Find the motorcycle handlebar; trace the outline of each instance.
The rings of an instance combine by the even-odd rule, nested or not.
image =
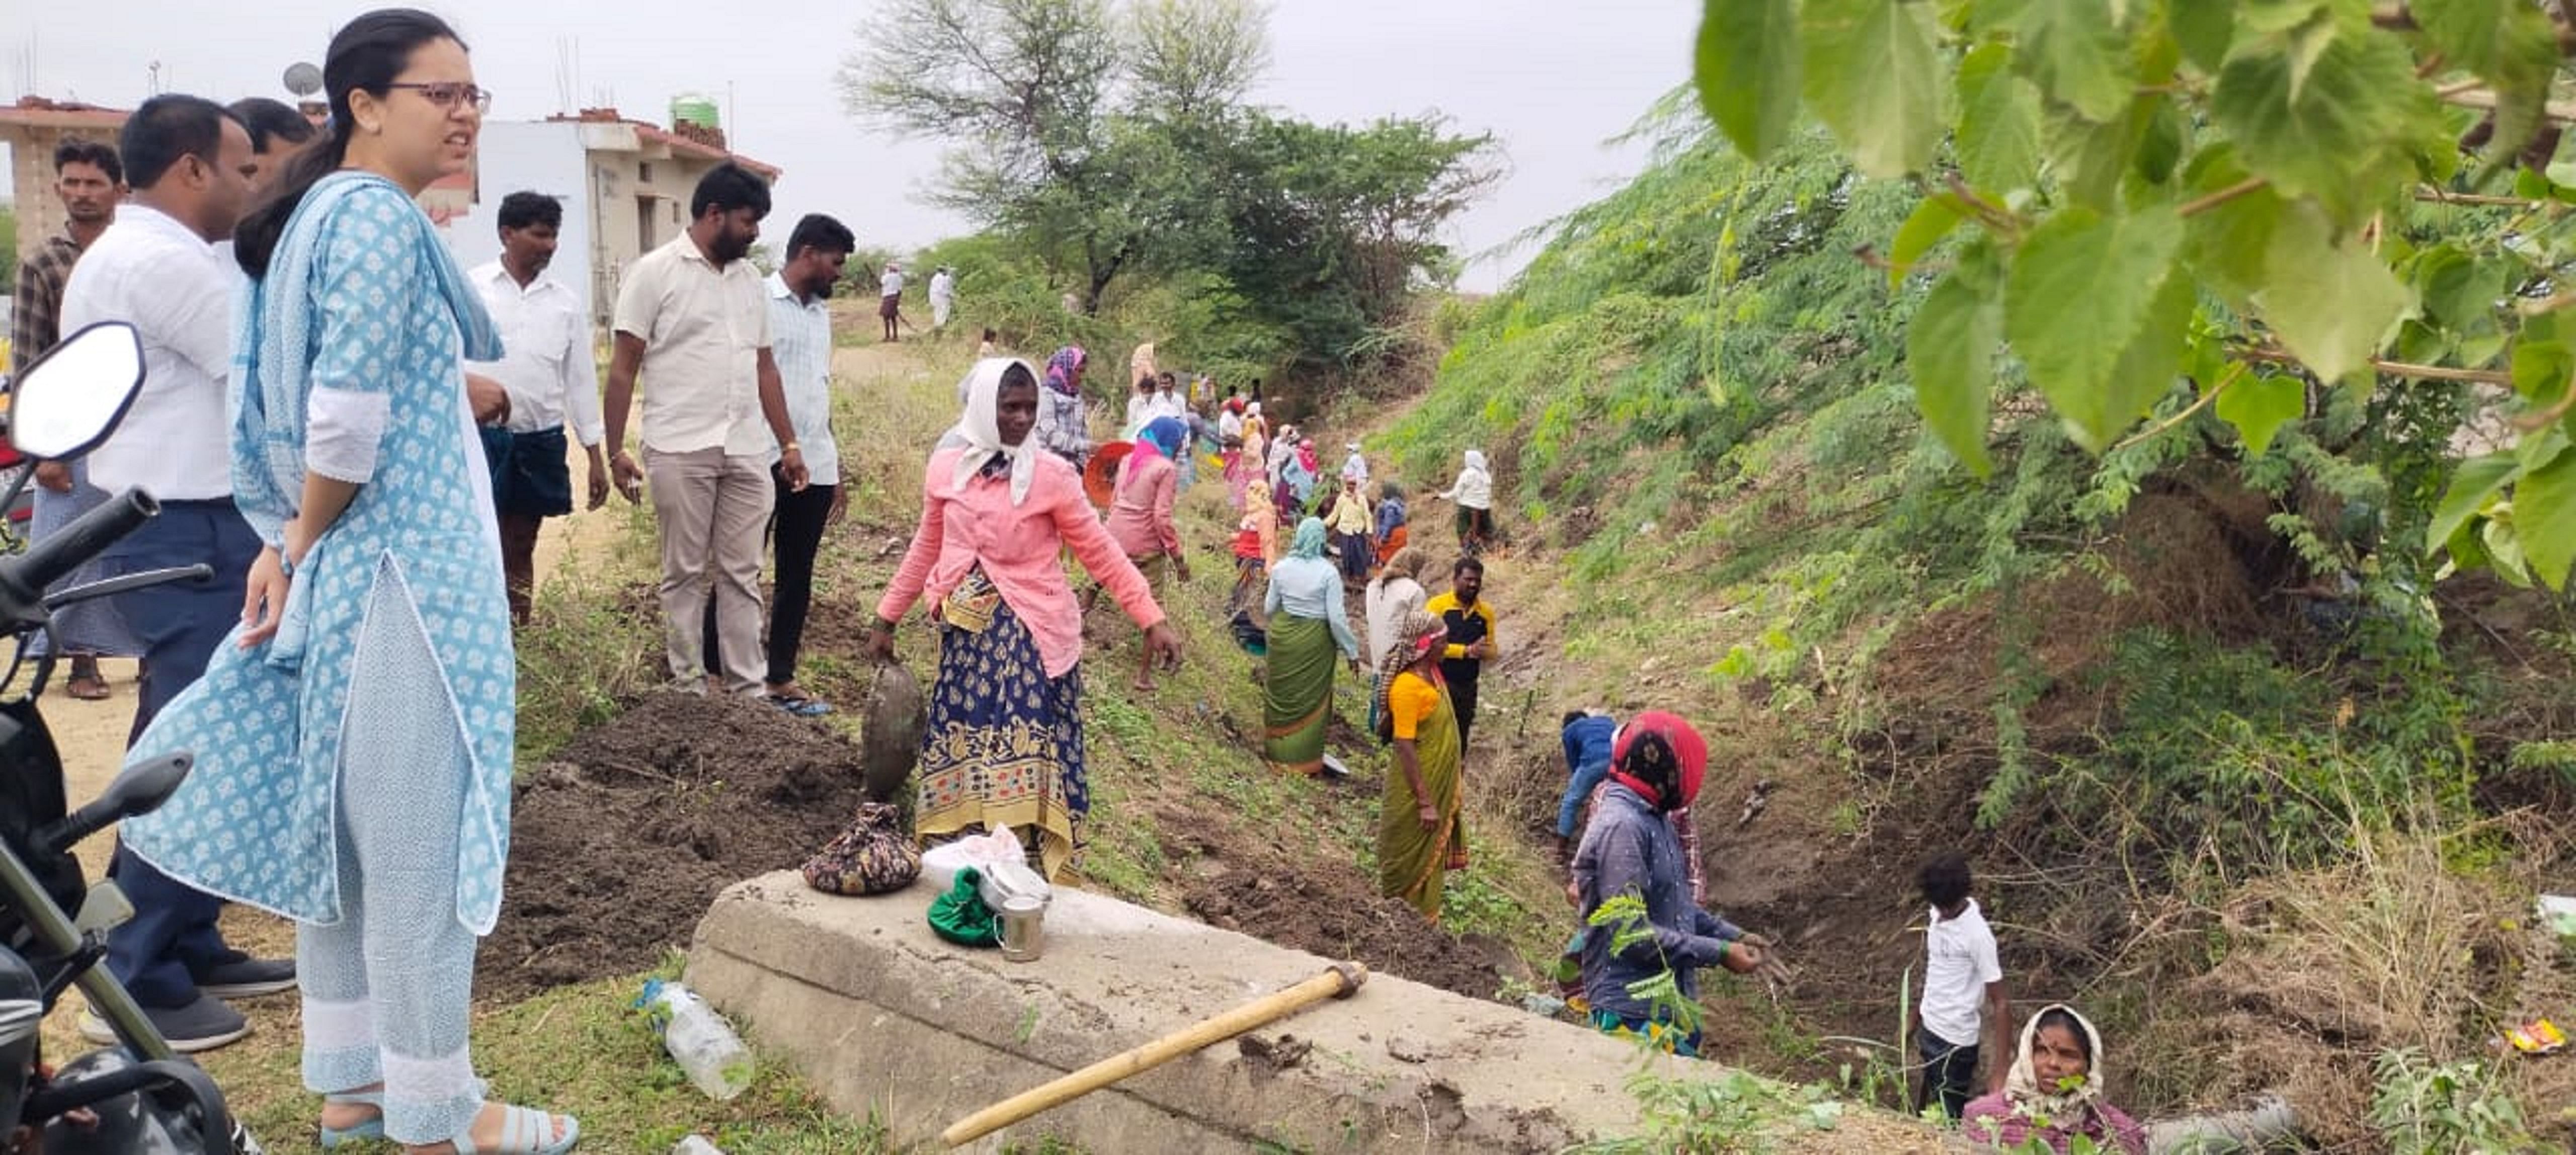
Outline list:
[[[31,544],[23,556],[1,563],[0,576],[18,588],[12,590],[28,603],[40,602],[45,589],[156,516],[160,506],[147,492],[129,487],[58,531],[47,535]]]

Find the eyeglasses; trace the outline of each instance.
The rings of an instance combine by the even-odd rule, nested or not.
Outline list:
[[[461,102],[470,104],[477,113],[488,113],[492,100],[492,92],[469,83],[449,82],[412,83],[395,82],[385,85],[391,89],[409,89],[419,91],[427,100],[443,109],[455,110]]]

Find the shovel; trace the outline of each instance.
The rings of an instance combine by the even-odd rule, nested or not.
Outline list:
[[[1348,998],[1359,990],[1368,975],[1364,964],[1335,963],[1310,979],[1087,1067],[973,1113],[942,1131],[941,1141],[951,1148],[961,1146],[989,1133],[1182,1056],[1261,1027],[1327,998]]]

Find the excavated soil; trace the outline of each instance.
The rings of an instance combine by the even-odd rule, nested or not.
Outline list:
[[[799,865],[840,831],[862,799],[860,749],[822,724],[741,699],[657,692],[602,727],[586,732],[523,781],[517,793],[502,917],[480,952],[475,989],[486,1000],[514,1001],[554,986],[648,969],[670,948],[683,946],[719,890],[746,877]]]
[[[1324,957],[1362,962],[1371,968],[1472,998],[1493,1000],[1507,979],[1528,980],[1527,970],[1506,944],[1479,936],[1458,936],[1430,922],[1406,903],[1378,895],[1373,879],[1348,862],[1313,862],[1278,851],[1250,833],[1201,821],[1194,823],[1161,822],[1170,850],[1197,857],[1188,869],[1199,877],[1180,896],[1185,912],[1209,924]]]

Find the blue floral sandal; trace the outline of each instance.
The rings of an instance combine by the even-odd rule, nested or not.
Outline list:
[[[517,1105],[505,1105],[499,1144],[487,1150],[476,1146],[470,1136],[470,1127],[451,1140],[459,1155],[564,1155],[579,1143],[580,1131],[577,1119],[568,1115],[557,1115]],[[564,1125],[561,1137],[551,1142],[546,1141],[552,1121],[561,1118]]]
[[[325,1105],[351,1105],[370,1106],[378,1109],[375,1115],[356,1125],[340,1128],[322,1126],[319,1130],[319,1146],[324,1150],[331,1150],[344,1143],[385,1139],[385,1133],[382,1113],[383,1095],[381,1090],[332,1093],[324,1095]]]

